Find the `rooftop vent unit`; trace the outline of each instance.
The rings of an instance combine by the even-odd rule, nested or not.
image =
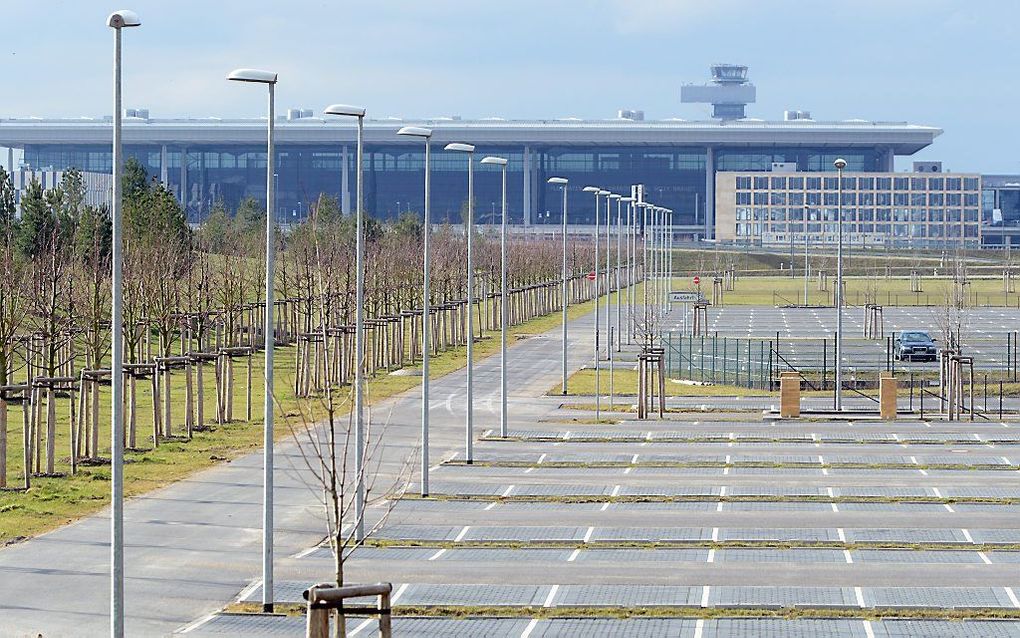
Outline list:
[[[634,121],[644,121],[645,118],[643,110],[619,109],[617,115],[618,119]]]
[[[746,105],[756,102],[756,88],[747,79],[748,67],[744,65],[724,64],[716,64],[711,66],[712,83],[700,85],[686,85],[681,87],[681,103],[708,103],[713,105],[713,118],[731,120],[744,118]]]
[[[939,173],[943,172],[942,161],[913,161],[913,172],[918,173]]]
[[[289,108],[286,113],[286,120],[291,121],[313,117],[313,110],[310,109]]]
[[[784,121],[812,120],[810,111],[797,110],[786,110],[784,113]]]

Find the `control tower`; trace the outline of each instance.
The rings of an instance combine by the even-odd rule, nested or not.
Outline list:
[[[740,119],[745,117],[745,105],[756,102],[756,87],[748,81],[748,69],[747,65],[723,64],[715,64],[711,66],[712,83],[697,85],[685,85],[681,87],[681,103],[710,103],[713,107],[712,117],[724,120]]]

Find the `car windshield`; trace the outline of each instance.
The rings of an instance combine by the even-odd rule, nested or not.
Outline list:
[[[901,340],[905,341],[918,342],[925,342],[932,341],[930,337],[927,333],[921,332],[905,332],[901,334]]]

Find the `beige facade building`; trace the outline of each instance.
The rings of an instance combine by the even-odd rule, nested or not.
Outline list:
[[[843,230],[844,240],[858,246],[947,247],[975,247],[980,246],[983,220],[981,201],[981,176],[976,174],[867,172],[863,173],[844,173],[842,187]],[[716,237],[719,241],[750,244],[833,243],[837,241],[837,213],[840,199],[838,178],[834,173],[803,172],[718,172],[716,178]]]

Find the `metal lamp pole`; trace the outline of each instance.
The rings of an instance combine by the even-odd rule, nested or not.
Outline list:
[[[274,497],[273,493],[274,475],[273,367],[274,359],[275,335],[273,328],[274,302],[275,244],[274,151],[275,90],[278,77],[275,72],[253,69],[238,69],[228,74],[227,79],[233,81],[264,84],[268,87],[267,156],[266,187],[267,191],[266,224],[266,263],[265,286],[264,340],[265,358],[264,417],[263,533],[263,601],[263,610],[270,613],[273,609],[273,521]]]
[[[842,345],[843,285],[843,221],[842,198],[842,179],[843,171],[847,164],[846,159],[838,158],[834,161],[834,166],[837,170],[837,257],[836,308],[837,312],[835,370],[835,411],[842,411]]]
[[[500,308],[501,333],[500,342],[501,353],[500,364],[500,386],[501,390],[500,423],[500,434],[502,438],[506,438],[508,434],[507,381],[507,344],[508,310],[507,257],[507,166],[508,162],[505,158],[490,156],[482,159],[480,163],[500,166],[502,175],[502,196],[500,242],[501,266],[501,285]]]
[[[617,200],[617,212],[616,227],[617,233],[616,240],[616,269],[615,278],[617,291],[616,306],[616,352],[622,352],[622,338],[623,326],[622,306],[623,288],[620,286],[628,284],[626,275],[621,281],[621,270],[625,267],[622,260],[623,252],[623,240],[622,207],[625,202],[629,206],[631,199],[630,197],[622,197]],[[629,285],[627,288],[629,295]]]
[[[424,178],[423,266],[422,311],[422,385],[421,414],[421,466],[420,470],[421,496],[428,496],[429,448],[429,403],[430,317],[430,255],[429,238],[431,229],[430,208],[430,142],[432,134],[432,129],[416,127],[404,127],[397,131],[398,135],[413,137],[423,140],[425,149]]]
[[[474,197],[473,170],[473,154],[475,149],[474,145],[459,143],[451,143],[446,145],[444,150],[468,153],[468,198],[467,217],[465,221],[465,230],[467,254],[466,293],[467,316],[466,327],[468,336],[467,343],[466,390],[467,393],[465,425],[465,459],[468,464],[473,464],[473,344],[474,340],[473,329],[474,294],[473,237],[473,201]]]
[[[112,274],[111,345],[111,381],[112,395],[111,418],[111,568],[110,633],[115,638],[121,638],[124,634],[124,564],[123,455],[123,333],[122,318],[123,296],[122,271],[122,224],[121,219],[122,197],[122,131],[121,32],[123,28],[140,26],[141,22],[136,13],[122,9],[107,17],[107,26],[114,29],[114,80],[112,178],[113,183],[112,220]]]
[[[364,456],[365,452],[363,395],[364,391],[364,250],[363,171],[363,145],[365,108],[340,104],[335,104],[327,107],[324,112],[331,115],[353,117],[357,118],[356,161],[356,291],[355,314],[355,362],[354,398],[355,430],[354,434],[356,483],[354,508],[355,524],[355,540],[360,543],[364,538],[364,516],[366,493]]]
[[[562,335],[562,393],[565,397],[568,392],[567,369],[568,307],[568,285],[567,262],[567,191],[568,179],[559,177],[552,177],[547,180],[550,184],[560,185],[562,189],[562,217],[561,221],[562,231],[562,272],[561,291]]]
[[[609,193],[597,187],[587,186],[582,190],[594,194],[595,207],[594,264],[594,292],[593,296],[594,308],[594,357],[593,361],[595,368],[595,388],[596,420],[599,420],[601,408],[599,391],[600,387],[599,352],[599,294],[600,290],[598,269],[599,261],[599,196]]]
[[[614,193],[610,193],[606,196],[605,217],[606,215],[605,234],[605,258],[606,288],[607,294],[604,302],[605,306],[606,359],[611,360],[612,356],[613,342],[613,338],[611,304],[611,298],[613,290],[613,279],[611,265],[611,231],[612,227],[611,218],[611,202],[615,200],[619,201],[620,195]]]

